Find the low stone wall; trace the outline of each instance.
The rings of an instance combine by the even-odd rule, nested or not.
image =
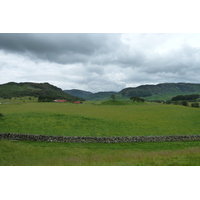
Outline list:
[[[161,136],[135,136],[115,137],[89,137],[69,136],[56,136],[40,135],[26,134],[6,133],[0,133],[0,139],[17,140],[41,141],[50,142],[63,142],[84,143],[121,143],[142,142],[154,142],[175,141],[200,141],[200,135],[181,135]]]

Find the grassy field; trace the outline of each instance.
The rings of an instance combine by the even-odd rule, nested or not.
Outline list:
[[[196,108],[172,105],[168,105],[153,103],[142,103],[140,104],[128,102],[123,103],[117,102],[116,104],[111,101],[105,102],[85,102],[79,105],[68,103],[54,103],[14,102],[11,100],[0,104],[0,113],[4,114],[0,118],[0,132],[21,133],[53,135],[78,136],[130,136],[169,135],[182,135],[199,134],[200,126],[200,109]],[[11,165],[20,166],[27,165],[40,166],[57,165],[84,165],[101,166],[110,165],[114,166],[119,165],[160,166],[164,165],[181,166],[185,165],[194,166],[200,166],[200,141],[192,142],[169,142],[147,143],[134,143],[106,144],[56,143],[38,142],[22,141],[15,141],[0,140],[0,165],[4,166]]]
[[[6,140],[0,140],[0,165],[3,166],[70,166],[200,166],[200,141],[192,142],[169,142],[147,143],[122,143],[118,144],[86,143],[53,143],[41,142],[19,141],[15,142]]]
[[[86,102],[83,104],[77,105],[69,103],[24,103],[2,104],[0,106],[0,111],[3,115],[0,120],[0,132],[37,134],[52,135],[79,136],[132,136],[167,135],[182,135],[199,134],[200,126],[200,109],[174,105],[166,105],[154,103],[145,103],[139,104],[127,103],[124,105],[104,105],[99,102],[95,104],[95,102]]]
[[[15,103],[29,103],[38,102],[38,97],[30,96],[26,96],[22,97],[13,97],[9,99],[5,99],[0,97],[0,103],[12,104]]]

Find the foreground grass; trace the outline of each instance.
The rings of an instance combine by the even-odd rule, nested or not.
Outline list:
[[[3,166],[75,166],[200,166],[200,141],[188,142],[169,142],[147,143],[123,143],[119,144],[83,143],[53,143],[41,142],[19,141],[0,140],[0,165]]]
[[[87,102],[81,105],[76,105],[68,103],[59,104],[53,103],[29,103],[7,104],[0,104],[0,113],[4,114],[0,121],[0,132],[21,133],[53,135],[80,136],[136,136],[143,135],[141,136],[160,135],[184,135],[199,134],[200,126],[200,109],[197,109],[189,107],[170,105],[165,105],[153,103],[134,104],[128,103],[128,105],[113,105],[91,104]]]

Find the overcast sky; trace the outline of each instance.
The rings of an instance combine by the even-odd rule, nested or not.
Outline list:
[[[0,85],[11,81],[18,82],[47,82],[63,89],[80,89],[93,92],[104,91],[119,91],[126,87],[133,87],[145,84],[155,84],[167,82],[183,82],[200,83],[200,34],[169,34],[171,33],[163,34],[149,33],[141,34],[137,33],[133,34],[110,34],[112,33],[100,34],[94,33],[88,34],[84,33],[48,34],[31,34],[27,33],[21,34],[12,34],[0,33]]]

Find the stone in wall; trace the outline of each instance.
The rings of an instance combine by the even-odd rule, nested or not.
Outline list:
[[[73,136],[75,137],[69,136],[56,136],[40,135],[26,134],[6,133],[0,133],[0,139],[19,140],[41,141],[50,142],[65,142],[86,143],[120,143],[141,142],[150,142],[179,141],[195,141],[200,140],[200,135],[185,135],[157,136],[136,136],[130,137],[132,136],[120,137],[85,137]]]

